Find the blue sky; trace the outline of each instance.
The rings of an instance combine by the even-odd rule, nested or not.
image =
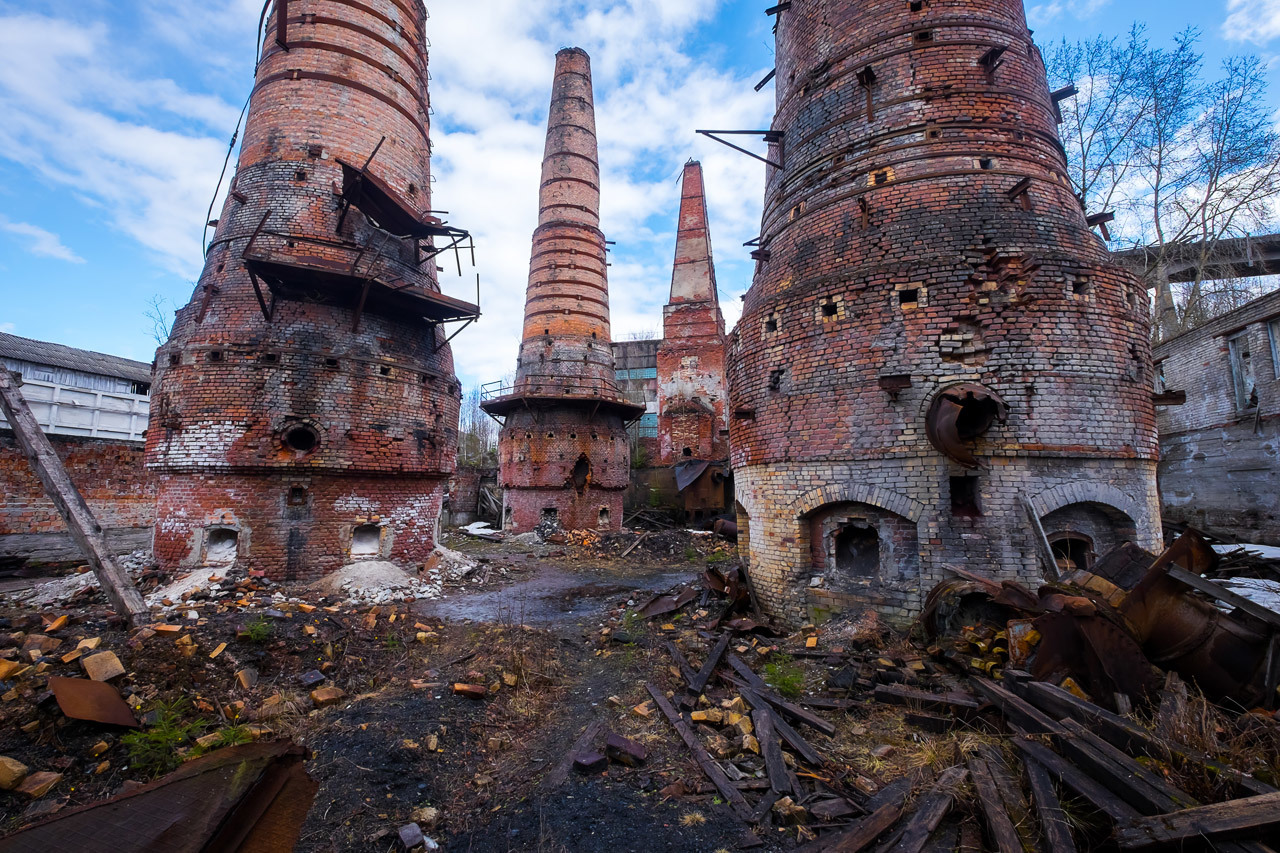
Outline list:
[[[743,242],[755,236],[763,189],[763,165],[694,135],[697,127],[765,128],[772,111],[772,85],[757,94],[752,87],[773,65],[768,2],[749,0],[437,0],[429,4],[436,177],[434,207],[451,211],[450,221],[476,233],[485,318],[454,341],[458,371],[466,384],[497,378],[514,367],[554,51],[569,44],[585,47],[594,59],[603,175],[603,227],[616,244],[610,272],[615,337],[657,331],[670,277],[681,165],[692,156],[704,161],[722,303],[732,324],[752,270]],[[201,228],[238,113],[252,84],[254,37],[262,0],[18,0],[0,2],[0,330],[150,361],[155,345],[145,311],[155,295],[180,305],[187,301],[201,266]],[[1054,0],[1028,4],[1029,18],[1040,42],[1123,34],[1135,20],[1146,23],[1154,40],[1165,41],[1188,24],[1201,28],[1209,66],[1233,53],[1254,52],[1270,63],[1273,105],[1280,117],[1280,0]],[[443,288],[462,297],[474,292],[474,280],[444,276]]]

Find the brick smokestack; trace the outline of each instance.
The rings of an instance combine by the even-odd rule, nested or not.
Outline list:
[[[726,330],[719,304],[711,246],[702,168],[699,162],[691,161],[684,168],[675,256],[669,302],[664,309],[664,336],[658,350],[659,445],[662,465],[690,464],[691,460],[724,464],[728,459],[727,387],[725,369]],[[693,512],[723,509],[724,491],[718,468],[707,474],[718,481],[693,487],[693,506],[686,488],[686,508]]]
[[[731,424],[740,527],[757,591],[768,610],[793,622],[839,609],[873,606],[900,622],[913,616],[950,565],[969,566],[995,578],[1039,579],[1042,573],[1024,499],[1039,518],[1061,562],[1079,565],[1126,539],[1154,549],[1160,542],[1147,292],[1113,262],[1072,194],[1043,62],[1027,28],[1022,0],[798,0],[781,12],[777,29],[777,99],[756,275],[730,348]]]
[[[522,342],[514,386],[481,404],[487,412],[505,419],[499,440],[501,479],[505,494],[504,527],[515,531],[543,527],[621,529],[623,493],[629,482],[629,455],[625,422],[640,413],[617,389],[611,348],[605,237],[599,226],[600,178],[589,55],[573,47],[557,54],[539,197],[539,224],[534,231]]]
[[[159,480],[155,556],[166,567],[242,563],[282,580],[313,578],[357,558],[381,557],[412,566],[433,551],[444,485],[455,466],[460,391],[442,322],[475,315],[477,308],[439,294],[433,248],[464,234],[432,218],[425,9],[419,0],[390,0],[346,5],[316,0],[276,0],[269,17],[235,177],[208,250],[205,267],[191,302],[178,312],[171,337],[158,351],[146,461]]]

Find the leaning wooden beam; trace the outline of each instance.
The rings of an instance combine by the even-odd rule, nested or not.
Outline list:
[[[696,762],[737,816],[745,821],[749,821],[752,814],[751,808],[741,793],[729,780],[722,769],[711,757],[693,730],[675,710],[663,693],[651,683],[647,683],[646,688],[659,709],[679,734],[693,755]]]
[[[726,631],[715,645],[706,659],[701,669],[689,684],[688,689],[689,693],[696,697],[701,695],[729,645],[731,639],[730,634]]]
[[[1065,755],[1144,814],[1157,814],[1200,805],[1190,795],[1170,785],[1162,778],[1098,737],[1077,721],[1068,719],[1062,722],[1071,735],[1059,736],[1056,740]]]
[[[17,442],[65,523],[73,539],[84,554],[96,576],[104,593],[116,611],[134,626],[149,618],[149,611],[141,595],[125,573],[118,565],[106,541],[101,527],[67,473],[17,387],[11,380],[9,371],[0,364],[0,407],[14,432]]]
[[[983,744],[978,747],[976,754],[985,761],[997,788],[1005,809],[1017,833],[1021,839],[1021,848],[1030,851],[1037,850],[1039,845],[1030,807],[1024,793],[1021,781],[1017,779],[1006,762],[1002,750],[991,744]]]
[[[1213,581],[1186,570],[1174,564],[1167,572],[1169,576],[1217,600],[1237,608],[1269,625],[1274,629],[1280,629],[1280,614],[1254,602],[1224,587]]]
[[[1262,838],[1275,838],[1269,833],[1280,832],[1280,793],[1276,793],[1190,809],[1152,817],[1133,818],[1120,821],[1116,828],[1115,839],[1121,848],[1134,850],[1176,844],[1194,839],[1199,842],[1213,842],[1218,840],[1251,835]]]
[[[1076,853],[1076,848],[1066,816],[1062,809],[1051,775],[1036,760],[1028,758],[1024,764],[1034,803],[1047,850],[1057,853]]]
[[[892,848],[893,853],[921,853],[931,836],[952,808],[956,797],[957,790],[969,773],[964,767],[956,766],[943,772],[932,789],[920,798],[915,811],[905,824],[901,838]]]

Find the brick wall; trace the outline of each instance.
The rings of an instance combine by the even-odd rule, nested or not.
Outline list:
[[[143,465],[143,446],[137,443],[53,435],[48,437],[73,482],[82,493],[113,547],[121,552],[149,546],[155,514],[155,488]],[[67,532],[61,518],[8,430],[0,430],[0,563],[54,564],[83,561],[83,557]]]
[[[1072,503],[1103,503],[1122,510],[1139,543],[1156,549],[1160,543],[1148,295],[1132,276],[1115,266],[1070,192],[1040,54],[1031,40],[1020,0],[934,0],[924,3],[803,0],[780,14],[777,36],[777,109],[767,182],[757,273],[729,350],[732,454],[739,502],[750,517],[750,561],[761,598],[781,617],[803,619],[808,605],[810,514],[837,500],[869,503],[917,526],[919,576],[852,595],[901,619],[914,613],[950,562],[1002,577],[1038,578],[1035,552],[1018,499],[1025,494],[1046,514]],[[926,416],[940,395],[961,383],[976,384],[1006,401],[1011,414],[969,444],[983,466],[974,470],[938,451],[926,435]],[[979,513],[953,509],[953,491],[971,485],[975,476]],[[988,45],[1006,49],[990,71],[979,63]]]
[[[367,171],[396,195],[407,216],[423,220],[431,208],[425,10],[420,0],[370,0],[344,5],[315,0],[289,2],[288,51],[278,45],[275,15],[269,20],[237,169],[192,301],[178,313],[170,340],[158,350],[147,463],[159,476],[156,557],[166,565],[187,565],[199,560],[211,519],[226,510],[249,532],[239,553],[274,577],[304,576],[342,564],[344,530],[354,516],[341,502],[368,497],[384,516],[438,512],[443,485],[454,469],[460,392],[443,330],[411,319],[412,311],[388,311],[374,298],[360,307],[362,280],[375,277],[402,287],[401,295],[438,293],[434,263],[420,265],[413,240],[388,238],[355,204],[344,213],[334,190],[345,186],[341,161]],[[437,518],[431,513],[405,525],[391,554],[410,562],[426,558]],[[274,298],[263,275],[307,293],[307,299]],[[259,285],[271,316],[266,317],[243,257],[262,263]],[[289,503],[301,488],[307,513]],[[303,558],[296,554],[300,541],[310,550]]]
[[[1280,477],[1275,461],[1280,452],[1280,356],[1272,342],[1280,346],[1280,292],[1275,292],[1156,347],[1159,390],[1186,391],[1185,406],[1162,406],[1157,410],[1161,444],[1160,489],[1166,519],[1191,524],[1209,532],[1253,543],[1280,545]],[[1249,405],[1255,391],[1258,405]]]

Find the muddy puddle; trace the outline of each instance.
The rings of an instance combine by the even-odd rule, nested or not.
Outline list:
[[[428,618],[533,625],[552,628],[560,624],[571,625],[602,611],[607,603],[623,596],[634,598],[639,604],[653,594],[666,591],[677,584],[692,582],[698,574],[690,570],[662,570],[651,573],[621,576],[602,570],[572,570],[550,565],[539,565],[531,574],[514,584],[498,589],[454,593],[443,599],[423,602],[413,605],[416,612]]]

